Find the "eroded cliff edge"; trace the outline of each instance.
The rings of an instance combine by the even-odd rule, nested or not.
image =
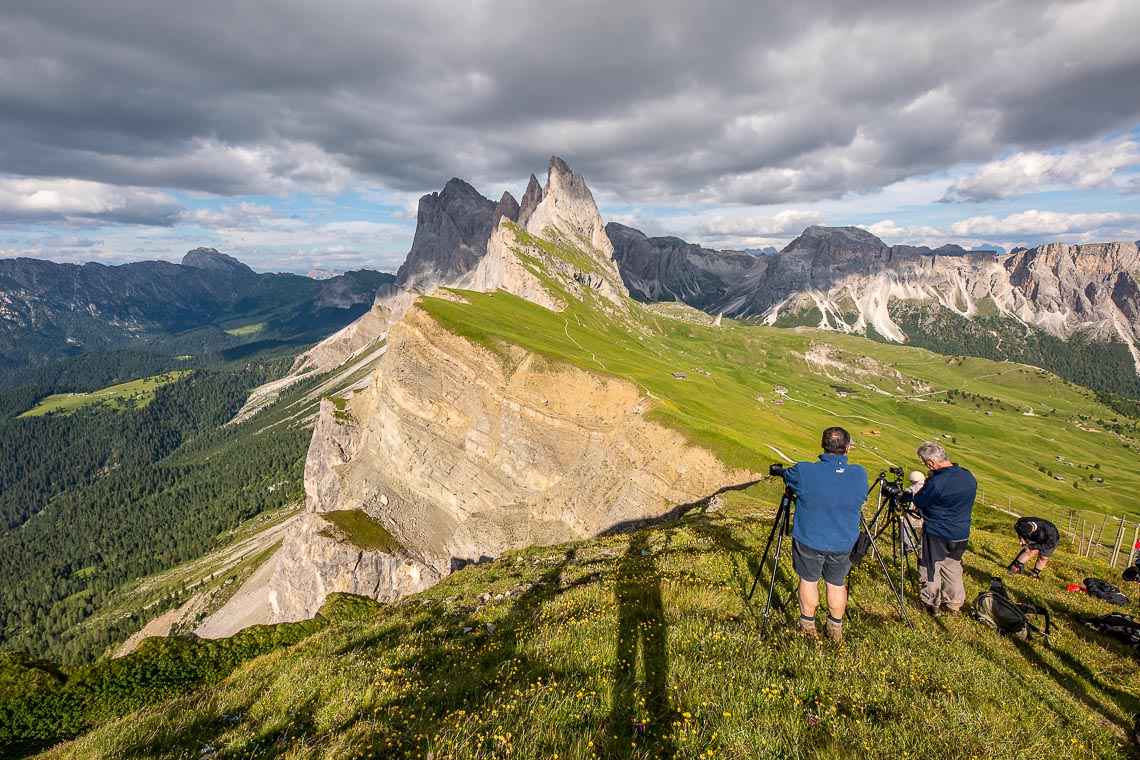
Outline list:
[[[682,435],[646,418],[651,401],[632,383],[547,359],[512,345],[485,347],[445,329],[421,308],[412,307],[388,334],[388,354],[368,389],[346,401],[343,410],[326,401],[308,455],[305,480],[310,524],[289,537],[274,582],[277,619],[290,619],[319,605],[318,598],[352,579],[356,593],[367,593],[375,567],[399,566],[401,587],[394,591],[381,582],[376,598],[391,598],[422,589],[463,564],[529,545],[551,544],[595,535],[622,523],[660,516],[678,505],[700,501],[726,485],[747,480],[747,473],[729,471],[713,454],[688,444]],[[345,574],[343,558],[328,546],[318,527],[322,512],[359,509],[390,532],[400,549],[388,565],[365,556],[348,558],[358,568]]]

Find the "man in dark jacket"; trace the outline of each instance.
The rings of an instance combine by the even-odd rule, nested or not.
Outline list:
[[[1052,522],[1038,517],[1023,517],[1015,522],[1015,531],[1023,549],[1006,570],[1011,575],[1025,572],[1024,567],[1034,556],[1038,557],[1033,570],[1026,573],[1033,579],[1038,578],[1059,543],[1060,538],[1058,529]]]
[[[977,482],[969,471],[951,462],[945,449],[939,443],[927,442],[917,449],[918,456],[930,470],[924,486],[913,497],[913,502],[925,519],[922,545],[923,549],[919,565],[922,581],[920,604],[930,615],[937,616],[943,611],[957,617],[966,597],[963,581],[962,559],[968,542]]]
[[[822,575],[825,582],[828,613],[826,628],[828,636],[837,643],[842,642],[842,620],[847,601],[846,577],[851,568],[850,553],[859,534],[861,509],[868,493],[868,475],[862,466],[849,463],[847,457],[851,444],[850,434],[842,428],[832,427],[823,432],[821,444],[824,451],[817,462],[800,462],[784,471],[785,482],[797,498],[792,532],[793,544],[793,567],[800,579],[798,594],[801,614],[799,624],[801,632],[812,638],[817,636],[815,614],[819,599],[818,583]]]

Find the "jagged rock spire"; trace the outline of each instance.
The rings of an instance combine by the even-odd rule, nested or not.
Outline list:
[[[517,220],[520,225],[525,228],[534,211],[543,199],[543,191],[535,175],[531,174],[529,182],[521,201],[519,214]]]
[[[497,228],[501,219],[505,217],[511,221],[516,222],[519,220],[520,208],[519,204],[509,191],[505,191],[494,210],[492,224],[492,231]]]

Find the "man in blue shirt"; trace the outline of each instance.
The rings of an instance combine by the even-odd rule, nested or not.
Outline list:
[[[838,643],[842,641],[842,620],[847,601],[846,577],[851,568],[850,553],[859,534],[861,509],[868,492],[868,474],[862,466],[848,463],[847,455],[851,447],[851,436],[842,427],[830,427],[823,432],[821,444],[824,451],[817,462],[800,462],[784,471],[784,481],[797,498],[792,532],[793,544],[793,567],[800,579],[798,594],[801,615],[799,624],[801,632],[814,639],[817,635],[815,614],[819,601],[818,583],[821,577],[825,580],[828,611],[826,627],[829,638]]]
[[[919,603],[926,612],[936,617],[943,611],[958,617],[966,596],[963,581],[962,558],[967,546],[977,485],[976,479],[969,471],[949,461],[948,454],[940,444],[928,442],[918,448],[917,455],[930,470],[924,485],[913,497],[913,502],[925,519],[923,538],[923,551],[919,566],[922,582]]]

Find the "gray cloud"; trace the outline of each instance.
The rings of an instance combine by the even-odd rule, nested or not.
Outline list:
[[[238,4],[215,0],[174,6],[136,0],[99,2],[17,0],[0,9],[0,171],[16,176],[83,179],[117,186],[165,188],[230,195],[333,190],[363,179],[409,193],[438,189],[450,176],[463,176],[480,186],[517,182],[557,152],[602,192],[619,193],[629,202],[775,203],[841,197],[962,164],[997,160],[1005,150],[1036,150],[1086,142],[1140,122],[1140,49],[1127,36],[1140,26],[1140,5],[1123,0],[1080,3],[997,0],[955,3],[885,1],[872,3],[638,2],[525,3],[369,2]]]

